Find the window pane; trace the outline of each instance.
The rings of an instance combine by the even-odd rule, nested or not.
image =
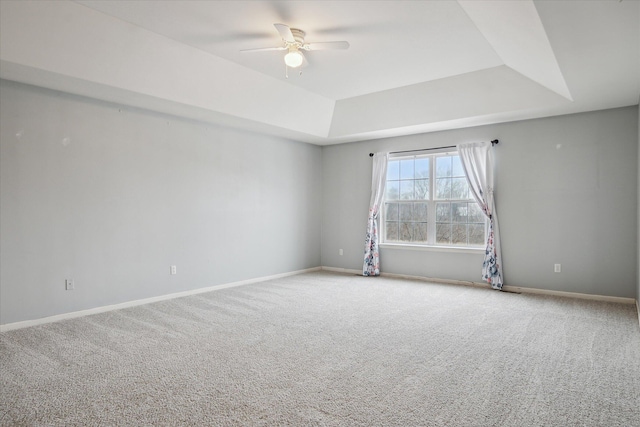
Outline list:
[[[388,221],[397,221],[398,219],[398,204],[396,203],[387,203],[386,206],[385,219]]]
[[[398,223],[396,222],[387,222],[385,223],[386,231],[386,241],[398,241]]]
[[[453,156],[452,159],[452,167],[453,165],[452,171],[452,175],[455,176],[460,177],[464,177],[465,175],[463,167],[459,156]]]
[[[453,224],[452,229],[452,244],[457,245],[466,245],[467,241],[467,224]]]
[[[389,160],[387,166],[387,180],[399,180],[399,161],[397,160]]]
[[[412,238],[413,228],[413,224],[409,222],[400,222],[399,225],[399,240],[402,241],[406,242],[410,242]]]
[[[403,179],[413,179],[414,177],[414,159],[408,159],[406,160],[400,160],[400,178]]]
[[[468,192],[468,184],[466,178],[452,178],[451,199],[469,199]]]
[[[429,198],[429,181],[430,180],[426,179],[415,180],[415,199],[428,200]]]
[[[415,177],[418,178],[429,178],[430,174],[429,173],[430,158],[418,158],[416,159],[415,160]]]
[[[447,202],[443,203],[437,203],[436,206],[436,222],[450,222],[451,220],[451,204]]]
[[[413,219],[414,221],[425,222],[427,221],[428,205],[427,203],[414,203],[413,210]]]
[[[451,178],[440,178],[436,180],[436,199],[451,199]]]
[[[414,199],[414,183],[413,179],[408,181],[400,181],[400,198],[403,200],[410,200]]]
[[[436,177],[450,177],[452,173],[452,162],[450,156],[446,156],[444,157],[436,157]]]
[[[400,221],[411,221],[412,219],[412,204],[410,203],[401,203],[399,206],[399,217]]]
[[[441,244],[451,244],[451,224],[443,223],[436,223],[436,243]]]
[[[485,224],[469,224],[469,244],[472,245],[484,246],[486,242],[485,241]]]
[[[452,203],[452,222],[463,223],[467,223],[468,211],[468,206],[467,208],[468,203],[463,202],[461,203]]]
[[[427,224],[425,223],[414,223],[413,240],[414,242],[418,242],[422,243],[427,242]]]
[[[388,162],[386,188],[385,192],[384,241],[395,243],[429,244],[427,233],[435,231],[435,236],[431,237],[431,244],[443,246],[460,246],[483,247],[485,243],[486,219],[481,209],[472,197],[459,156],[435,154],[415,157],[397,158]]]
[[[386,183],[385,196],[386,200],[398,200],[399,198],[399,181],[389,181]]]
[[[484,224],[486,218],[479,205],[475,202],[470,202],[469,205],[469,222],[478,223],[482,223]]]

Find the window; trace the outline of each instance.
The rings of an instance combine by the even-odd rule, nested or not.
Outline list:
[[[482,248],[486,242],[485,236],[487,223],[486,218],[470,192],[459,156],[455,153],[441,153],[437,154],[394,157],[389,159],[382,217],[383,229],[383,243],[409,244],[414,245]]]

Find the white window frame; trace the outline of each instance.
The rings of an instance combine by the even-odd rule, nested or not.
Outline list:
[[[485,250],[484,244],[477,246],[455,245],[450,245],[438,244],[436,241],[436,203],[444,201],[451,203],[462,202],[470,202],[477,203],[470,194],[470,199],[435,199],[436,171],[436,158],[447,156],[459,156],[458,150],[449,150],[417,152],[409,155],[400,153],[390,155],[388,161],[392,161],[415,158],[430,158],[429,177],[429,198],[424,200],[427,204],[427,242],[390,242],[386,241],[387,232],[386,227],[386,196],[387,188],[385,188],[385,194],[383,198],[380,215],[381,240],[380,247],[402,249],[453,252],[481,252]],[[484,237],[483,242],[486,242],[488,227],[488,221],[485,217],[484,226]],[[402,199],[399,198],[397,202],[402,203]]]

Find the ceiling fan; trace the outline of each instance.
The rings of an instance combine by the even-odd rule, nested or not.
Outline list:
[[[302,51],[333,50],[337,49],[341,50],[348,49],[350,45],[347,41],[337,41],[310,43],[306,43],[304,39],[306,33],[300,29],[292,28],[284,24],[273,24],[282,38],[285,46],[276,47],[240,50],[243,52],[278,51],[289,51],[284,57],[284,61],[287,67],[295,68],[308,65]]]

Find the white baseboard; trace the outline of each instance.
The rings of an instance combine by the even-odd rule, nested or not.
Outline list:
[[[567,297],[572,298],[593,300],[629,304],[637,304],[636,300],[632,298],[609,296],[560,291],[512,286],[504,286],[503,290],[509,292],[534,294]],[[469,286],[491,289],[489,284],[482,282],[467,281],[426,277],[391,273],[381,273],[381,277],[387,277],[417,280],[429,282]],[[347,273],[352,273],[362,275],[361,271],[349,269],[329,267],[322,266],[322,270]],[[640,306],[639,308],[639,317],[640,315]]]
[[[315,271],[321,270],[321,266],[312,268],[256,278],[239,281],[186,291],[131,301],[72,312],[36,319],[23,321],[0,325],[0,333],[13,330],[75,318],[126,308],[182,297],[228,288],[246,285]]]
[[[362,270],[349,269],[333,267],[322,266],[321,269],[327,271],[349,274],[362,275]]]
[[[627,304],[634,304],[636,299],[632,298],[611,296],[593,294],[589,294],[570,292],[531,288],[513,286],[504,286],[503,289],[509,292],[517,292],[533,294],[557,296],[581,299],[609,302]]]
[[[322,270],[348,274],[363,275],[361,270],[323,266],[266,276],[186,291],[104,306],[41,318],[0,325],[0,333],[12,330],[34,326],[95,314],[187,296],[228,288],[246,285],[300,274]],[[639,325],[640,327],[640,302],[633,298],[618,297],[578,293],[512,286],[504,286],[503,291],[545,295],[560,296],[574,298],[630,304],[635,304],[638,312]],[[386,277],[399,278],[439,283],[478,287],[491,289],[487,283],[435,278],[389,273],[382,273],[381,276]]]

